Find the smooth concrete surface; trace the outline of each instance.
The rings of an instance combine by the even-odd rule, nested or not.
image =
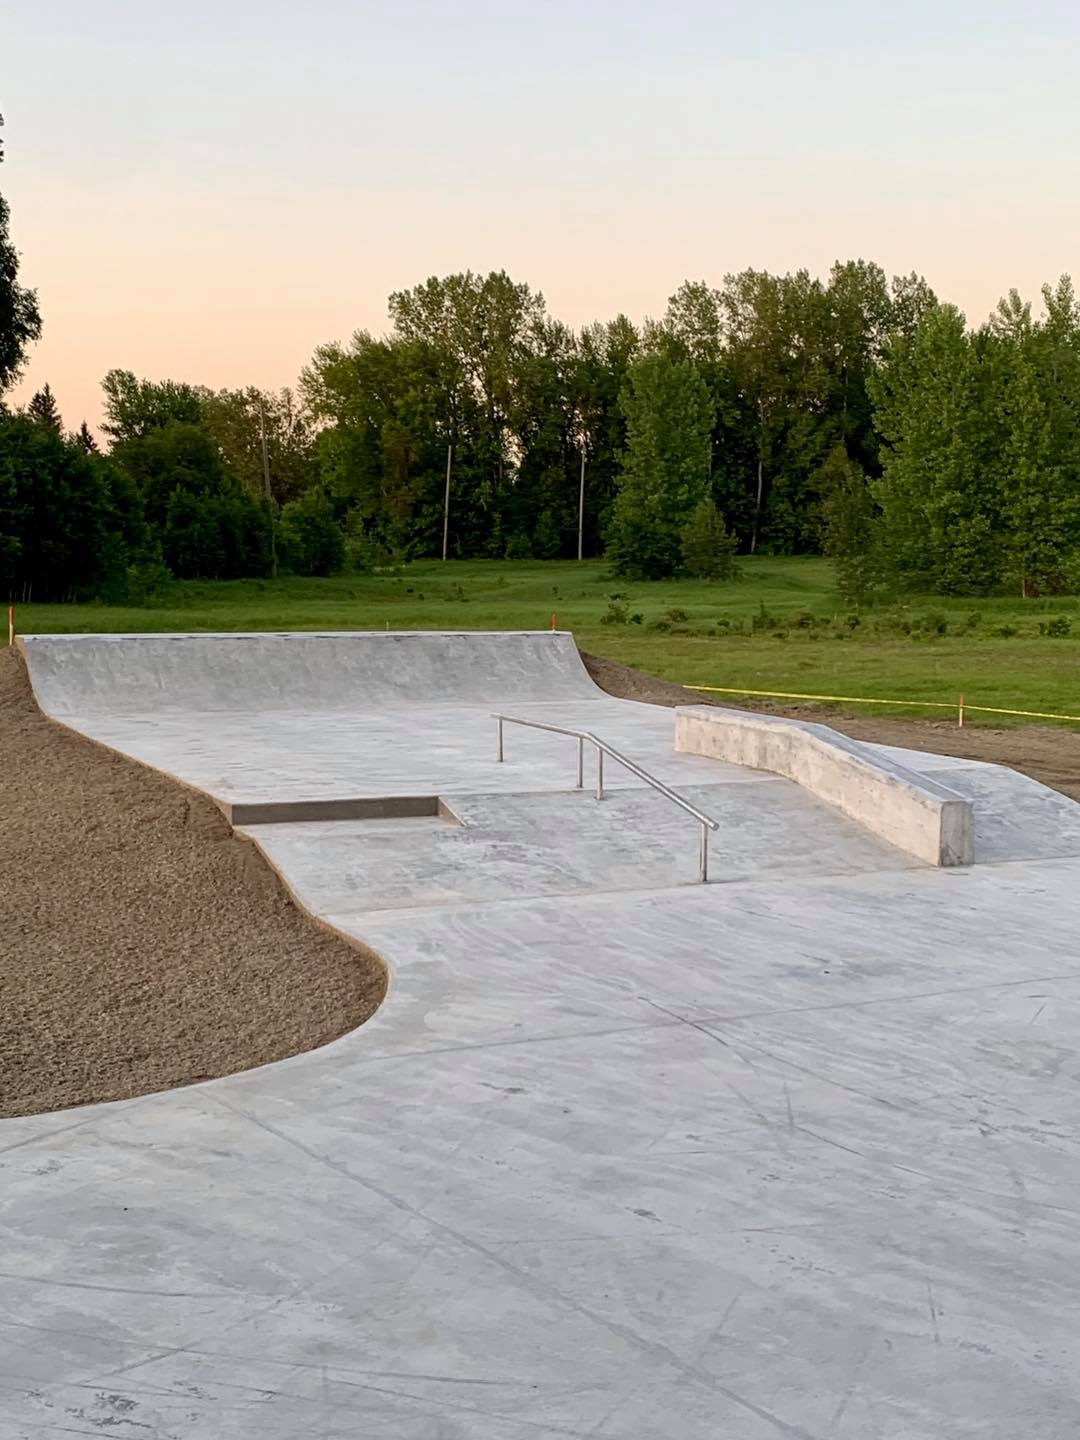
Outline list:
[[[873,748],[823,725],[702,705],[676,708],[675,749],[775,773],[793,781],[887,841],[928,864],[943,866],[970,865],[975,859],[974,807],[970,801],[933,778],[915,773]]]
[[[601,804],[569,788],[574,754],[521,746],[495,766],[485,705],[515,710],[514,692],[489,697],[478,674],[475,700],[431,708],[425,692],[398,736],[407,748],[427,729],[447,772],[432,790],[460,806],[460,830],[430,816],[252,829],[304,903],[386,957],[390,996],[370,1024],[320,1051],[224,1080],[111,1105],[0,1122],[0,1440],[102,1435],[153,1440],[552,1440],[566,1436],[613,1440],[1064,1440],[1080,1432],[1080,951],[1080,832],[1068,803],[999,768],[914,756],[971,798],[996,851],[972,869],[939,869],[914,862],[786,781],[669,753],[670,778],[720,813],[719,884],[694,885],[694,826],[652,793],[628,784]],[[284,737],[261,710],[211,713],[192,687],[183,713],[200,721],[163,744],[183,778],[213,772],[296,795]],[[672,715],[581,690],[567,656],[567,694],[550,685],[536,706],[615,740],[634,757],[672,743]],[[374,795],[434,760],[395,750],[384,712],[358,707],[341,768],[367,767]],[[75,641],[61,681],[86,705]],[[118,721],[103,706],[82,723],[100,740]],[[1036,855],[1049,826],[1058,830],[1058,856]],[[153,700],[145,700],[143,741],[153,744]],[[302,696],[318,731],[317,694]]]
[[[664,887],[698,882],[699,824],[648,788],[616,790],[599,804],[589,791],[497,796],[449,794],[445,802],[459,822],[456,827],[438,821],[268,824],[242,827],[319,913],[503,899],[542,895]],[[829,807],[777,780],[753,788],[753,808],[746,807],[744,790],[730,785],[682,787],[683,797],[718,821],[721,829],[709,836],[709,872],[713,884],[773,874],[787,877],[894,870],[916,863],[845,820]]]

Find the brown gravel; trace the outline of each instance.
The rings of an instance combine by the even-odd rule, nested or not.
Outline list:
[[[819,705],[776,706],[750,697],[713,698],[601,657],[583,654],[583,659],[595,683],[617,697],[667,705],[712,703],[826,723],[852,738],[1006,765],[1080,801],[1080,734],[1059,728],[1021,727],[999,730],[978,725],[959,729],[954,722],[872,716],[852,717]]]
[[[27,1114],[137,1095],[223,1075],[320,1046],[368,1019],[387,988],[384,968],[374,953],[354,947],[298,909],[252,843],[238,837],[207,799],[44,718],[33,700],[20,655],[7,650],[0,659],[0,1116]]]

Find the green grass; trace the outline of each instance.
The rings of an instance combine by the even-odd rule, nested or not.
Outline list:
[[[721,585],[687,581],[636,583],[614,580],[599,562],[418,562],[391,572],[320,580],[287,578],[274,581],[176,583],[165,598],[146,607],[19,605],[16,614],[18,631],[87,632],[100,631],[368,629],[547,629],[556,613],[560,628],[574,630],[581,647],[682,683],[950,703],[963,691],[968,703],[1080,715],[1080,599],[1065,596],[1051,601],[911,599],[902,606],[861,612],[858,625],[850,629],[850,609],[838,600],[829,563],[819,559],[744,559],[742,579]],[[944,635],[905,636],[900,625],[939,615],[948,627]],[[642,623],[602,624],[614,594]],[[1075,632],[1066,638],[1044,637],[1037,628],[1057,616],[1068,618]],[[1008,718],[970,714],[970,723],[1009,724]],[[840,705],[852,714],[873,713],[873,705]],[[1014,637],[994,636],[997,627],[1015,627]],[[906,713],[893,707],[876,707],[883,713]]]

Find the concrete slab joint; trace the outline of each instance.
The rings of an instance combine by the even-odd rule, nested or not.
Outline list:
[[[924,775],[920,775],[824,725],[707,706],[677,707],[675,714],[675,749],[679,752],[703,756],[771,772],[790,779],[890,843],[930,865],[961,866],[974,863],[974,813],[971,801]]]

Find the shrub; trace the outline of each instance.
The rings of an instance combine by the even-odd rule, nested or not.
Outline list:
[[[1047,621],[1038,623],[1038,630],[1040,635],[1052,638],[1065,638],[1070,634],[1071,624],[1068,618],[1062,615],[1058,615]]]
[[[946,615],[939,612],[928,612],[913,619],[911,629],[913,635],[922,637],[943,636],[948,633],[948,619]]]
[[[606,610],[599,620],[602,625],[625,625],[630,623],[631,619],[626,597],[619,594],[611,596]]]
[[[168,593],[173,583],[173,576],[160,557],[152,557],[128,567],[126,574],[127,603],[137,606],[146,606],[164,598]]]

